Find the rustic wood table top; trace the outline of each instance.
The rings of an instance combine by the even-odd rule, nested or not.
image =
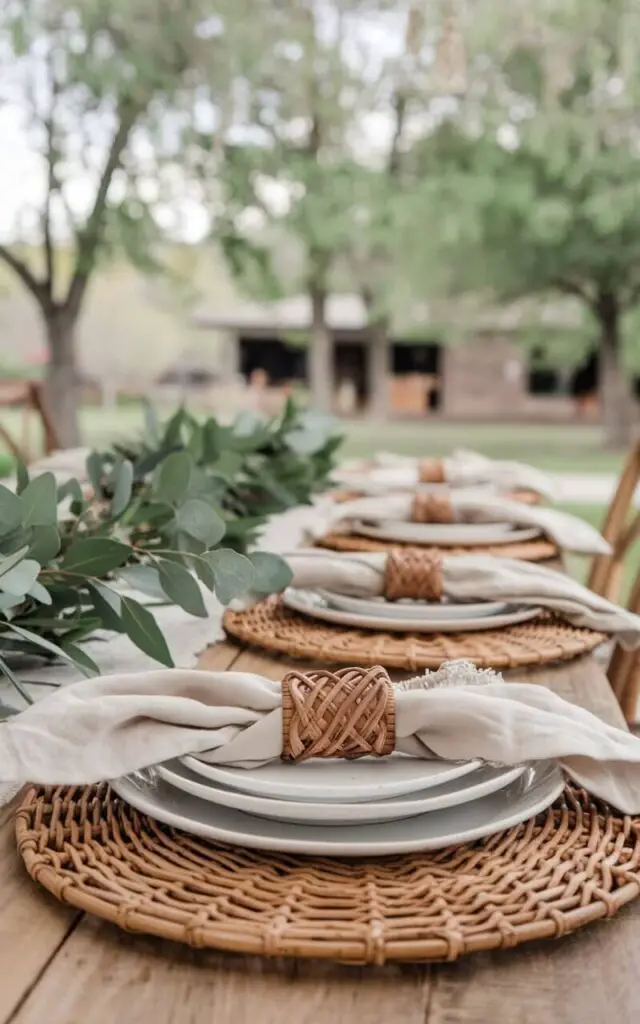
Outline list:
[[[356,968],[308,961],[277,961],[191,949],[153,938],[133,935],[57,902],[28,877],[15,851],[12,808],[0,810],[0,1024],[243,1024],[502,1024],[639,1024],[640,1015],[640,901],[624,908],[615,918],[586,927],[561,940],[524,945],[516,949],[470,956],[456,963]],[[601,667],[591,655],[566,664],[518,672],[518,677],[545,685],[610,722],[625,724]],[[200,660],[201,668],[244,669],[279,679],[289,663],[223,643],[209,649]]]

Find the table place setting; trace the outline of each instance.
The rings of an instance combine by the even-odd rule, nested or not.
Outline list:
[[[556,487],[550,476],[532,466],[517,462],[491,459],[476,452],[460,449],[443,458],[418,458],[390,453],[378,453],[369,460],[353,460],[344,464],[333,472],[333,480],[348,490],[364,494],[385,494],[392,490],[408,490],[420,486],[437,491],[445,485],[449,488],[483,487],[498,493],[520,492],[553,500],[556,496]]]
[[[328,501],[316,509],[317,513],[310,528],[314,541],[328,533],[353,534],[392,544],[473,547],[508,545],[545,538],[559,549],[589,555],[610,553],[610,546],[598,531],[583,519],[560,510],[527,505],[504,497],[487,495],[480,491],[461,489],[435,494],[413,490],[355,499],[338,504]]]
[[[640,617],[599,596],[561,572],[542,565],[488,555],[450,555],[412,548],[380,553],[339,553],[306,548],[284,555],[294,578],[283,595],[227,609],[222,623],[228,635],[243,642],[290,656],[336,664],[375,664],[412,671],[437,667],[445,660],[465,658],[482,667],[504,669],[573,659],[613,637],[629,650],[640,646]]]
[[[563,933],[616,910],[638,894],[640,852],[632,816],[640,814],[640,740],[538,685],[504,682],[499,674],[453,661],[433,672],[394,685],[382,667],[287,672],[280,683],[253,673],[167,670],[99,678],[60,689],[3,725],[5,741],[0,752],[0,779],[31,784],[16,816],[17,845],[30,875],[61,899],[126,928],[193,944],[243,952],[344,959],[353,948],[361,961],[452,959],[465,953]],[[285,904],[290,912],[274,932],[273,913]],[[376,906],[374,946],[369,905]],[[535,891],[535,906],[522,898]]]
[[[546,610],[576,626],[612,635],[628,650],[640,646],[640,616],[593,592],[562,571],[514,559],[480,555],[452,556],[427,552],[396,550],[389,553],[336,553],[309,549],[283,554],[294,578],[282,597],[286,606],[318,618],[376,629],[393,629],[399,631],[472,631],[498,627],[508,615],[527,612],[536,617]]]

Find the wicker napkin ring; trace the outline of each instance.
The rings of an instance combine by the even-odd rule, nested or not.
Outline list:
[[[392,753],[395,747],[395,698],[393,686],[385,669],[379,666],[368,668],[351,667],[336,671],[320,670],[304,673],[294,670],[287,673],[282,682],[283,738],[282,760],[299,762],[314,757],[353,759],[369,755],[383,756]]]
[[[441,555],[408,548],[392,550],[387,557],[383,582],[383,596],[390,601],[405,599],[432,601],[436,602],[441,600],[443,595],[443,564]]]
[[[414,496],[411,509],[411,521],[419,523],[450,523],[454,521],[454,515],[449,496],[417,491]]]
[[[420,483],[446,483],[444,468],[444,462],[440,459],[424,459],[419,462],[418,467],[418,475]]]

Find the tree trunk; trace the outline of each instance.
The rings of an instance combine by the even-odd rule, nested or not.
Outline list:
[[[604,441],[606,449],[617,450],[627,448],[630,442],[633,417],[633,408],[630,388],[621,361],[620,310],[617,295],[606,292],[601,294],[596,310],[600,328],[599,363],[599,384],[604,433]]]
[[[324,413],[331,413],[333,392],[333,340],[326,319],[326,292],[323,287],[311,284],[309,288],[312,310],[308,357],[309,361],[309,373],[312,404],[315,409]]]
[[[373,420],[382,421],[388,419],[389,409],[389,383],[390,361],[389,326],[386,318],[381,318],[371,323],[368,330],[369,343],[368,348],[368,375],[369,415]]]
[[[47,319],[46,327],[49,350],[49,360],[44,385],[44,398],[56,433],[59,446],[63,448],[77,447],[80,443],[80,436],[78,416],[79,394],[79,386],[74,339],[75,322],[66,312],[58,311]]]

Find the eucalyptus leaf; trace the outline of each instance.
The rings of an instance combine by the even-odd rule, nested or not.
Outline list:
[[[185,418],[185,410],[181,406],[174,414],[166,425],[163,441],[163,448],[170,449],[179,444],[181,437],[181,433]]]
[[[83,671],[87,677],[101,675],[99,666],[96,663],[84,650],[71,641],[64,639],[60,645],[63,652],[71,658],[74,664]]]
[[[0,578],[11,570],[22,561],[29,550],[28,546],[23,546],[22,548],[0,559]]]
[[[201,590],[197,581],[187,568],[174,562],[162,560],[159,564],[159,575],[161,584],[166,595],[172,602],[178,605],[190,614],[199,617],[207,617],[208,613],[205,606]]]
[[[60,564],[60,568],[67,572],[82,576],[102,576],[121,567],[131,555],[131,546],[109,538],[88,538],[74,541],[66,551]]]
[[[211,567],[204,557],[194,556],[190,560],[196,574],[202,583],[209,591],[213,592],[215,588],[215,578]]]
[[[59,505],[65,499],[69,498],[74,502],[81,504],[84,502],[84,496],[82,488],[79,482],[76,478],[71,478],[57,487],[57,501]]]
[[[21,526],[24,518],[24,507],[21,498],[10,490],[5,486],[0,484],[0,537],[8,535],[14,530]]]
[[[52,597],[48,590],[40,583],[36,580],[27,592],[28,596],[32,597],[40,603],[46,605],[52,605]]]
[[[21,499],[23,506],[23,519],[22,523],[23,527],[38,526],[55,526],[57,522],[57,485],[53,473],[47,472],[32,479],[22,492]]]
[[[22,459],[18,458],[16,460],[16,493],[20,496],[29,483],[29,474],[26,466]]]
[[[293,573],[285,560],[272,553],[258,551],[250,553],[248,557],[255,569],[255,580],[253,584],[253,590],[260,594],[268,594],[282,592],[291,582],[293,578]]]
[[[28,692],[5,659],[0,656],[0,669],[26,703],[29,705],[35,703]],[[7,713],[11,713],[11,709],[7,709]]]
[[[52,560],[59,552],[61,545],[60,534],[55,526],[36,526],[32,528],[28,550],[29,556],[37,561],[43,567]]]
[[[207,553],[206,560],[213,570],[215,581],[215,593],[222,604],[227,605],[235,598],[245,594],[251,590],[255,582],[255,571],[250,559],[230,549],[219,549]]]
[[[297,454],[305,456],[314,454],[322,448],[327,439],[326,430],[321,427],[308,427],[294,430],[287,434],[285,440],[288,447]]]
[[[9,624],[9,632],[13,633],[21,638],[46,651],[53,656],[74,664],[73,659],[68,655],[61,648],[40,635],[18,625],[13,622]],[[85,675],[94,673],[87,673],[87,670],[79,666]]]
[[[128,459],[124,459],[117,467],[114,474],[115,478],[110,510],[113,518],[120,516],[126,509],[131,499],[133,484],[134,472],[132,463]]]
[[[146,654],[168,667],[174,667],[174,663],[165,639],[152,614],[138,602],[129,597],[121,596],[121,610],[122,624],[126,633],[135,645]]]
[[[143,565],[134,565],[119,570],[117,574],[118,578],[134,589],[152,597],[162,600],[165,598],[165,593],[161,585],[158,569],[153,566]]]
[[[188,492],[191,473],[194,464],[192,457],[187,451],[170,453],[159,466],[154,476],[153,487],[154,499],[159,502],[167,502],[173,505],[181,503]]]
[[[87,457],[85,465],[87,476],[93,487],[96,494],[100,493],[104,471],[104,460],[102,455],[93,450]]]
[[[97,582],[88,583],[88,588],[94,608],[105,629],[111,630],[123,633],[124,629],[121,618],[121,597],[107,586]]]
[[[225,523],[219,514],[206,502],[198,498],[190,498],[177,511],[176,518],[178,529],[190,535],[203,543],[208,547],[212,547],[220,541],[225,532]]]
[[[152,444],[159,444],[160,440],[160,427],[157,413],[153,405],[147,399],[143,399],[143,406],[145,429]]]
[[[18,597],[24,597],[29,591],[35,582],[41,570],[39,563],[34,560],[26,558],[3,574],[0,578],[0,588],[3,592],[11,594]]]

